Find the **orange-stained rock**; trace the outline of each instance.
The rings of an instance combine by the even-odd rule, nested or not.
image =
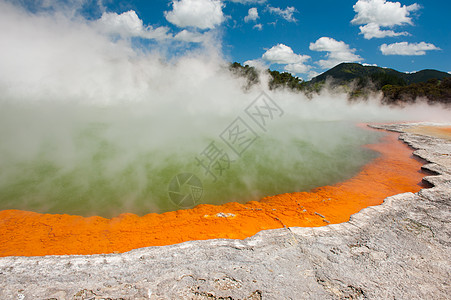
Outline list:
[[[451,127],[435,126],[427,126],[421,125],[423,126],[414,126],[406,129],[406,132],[408,132],[425,135],[429,135],[444,139],[449,140],[451,141]]]
[[[422,162],[412,157],[412,151],[408,146],[397,140],[397,134],[389,133],[377,144],[365,146],[381,153],[381,156],[367,165],[353,179],[334,185],[317,188],[309,192],[290,193],[267,197],[259,201],[253,201],[246,204],[230,203],[218,206],[210,205],[200,205],[192,209],[169,212],[162,214],[149,214],[142,217],[127,213],[111,219],[65,215],[54,215],[15,210],[0,211],[0,256],[9,256],[14,255],[29,256],[73,254],[89,254],[123,252],[142,247],[167,245],[192,240],[200,240],[216,238],[225,238],[244,239],[262,230],[293,226],[312,227],[348,221],[351,215],[368,206],[381,204],[383,199],[391,195],[407,192],[418,192],[421,188],[421,180],[424,175],[420,171]]]

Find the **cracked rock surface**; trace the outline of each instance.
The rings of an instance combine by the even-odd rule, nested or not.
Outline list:
[[[0,299],[451,299],[450,277],[451,265],[450,213],[451,193],[451,142],[444,139],[404,132],[412,124],[380,125],[374,127],[401,132],[400,138],[415,149],[414,154],[428,161],[424,168],[437,174],[423,178],[434,187],[415,193],[406,193],[386,198],[382,205],[367,208],[352,216],[349,222],[314,228],[288,228],[264,231],[244,240],[222,240],[192,241],[170,246],[143,248],[120,254],[81,256],[11,257],[0,258]]]

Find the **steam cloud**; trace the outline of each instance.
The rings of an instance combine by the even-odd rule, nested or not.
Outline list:
[[[356,149],[359,145],[374,141],[374,136],[347,123],[419,120],[448,121],[449,112],[422,104],[401,109],[381,106],[377,99],[349,105],[345,95],[326,91],[310,100],[302,95],[284,91],[268,91],[263,72],[261,84],[244,93],[245,79],[236,77],[227,70],[228,61],[220,53],[220,40],[211,39],[197,48],[169,38],[154,40],[145,48],[136,39],[110,35],[96,20],[90,21],[66,8],[39,10],[34,13],[8,2],[0,2],[0,125],[0,209],[17,208],[48,212],[112,215],[126,211],[141,213],[173,209],[165,197],[168,181],[180,171],[196,169],[194,158],[213,140],[264,90],[285,112],[283,118],[274,122],[267,132],[259,132],[261,138],[234,166],[218,185],[206,183],[206,192],[215,190],[206,201],[215,203],[228,200],[252,200],[268,193],[307,189],[342,179],[343,173],[351,174],[373,156]],[[311,172],[328,168],[329,174],[302,174],[303,170]],[[258,187],[258,180],[261,186],[273,186],[267,190]],[[319,167],[311,163],[325,163]]]

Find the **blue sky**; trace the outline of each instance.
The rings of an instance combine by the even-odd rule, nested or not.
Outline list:
[[[451,2],[438,0],[418,1],[404,0],[400,2],[380,0],[324,0],[314,1],[274,0],[172,0],[89,1],[78,0],[79,5],[78,12],[89,20],[102,23],[108,32],[134,39],[149,48],[157,47],[165,40],[179,40],[178,46],[169,46],[169,51],[178,52],[210,44],[221,45],[221,51],[226,59],[293,73],[302,78],[307,79],[328,69],[341,62],[356,62],[393,68],[406,73],[428,68],[451,72],[451,29],[449,17]],[[23,1],[30,10],[38,9],[44,5],[56,7],[61,1]]]

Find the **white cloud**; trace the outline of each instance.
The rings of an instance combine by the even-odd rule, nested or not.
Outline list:
[[[253,7],[248,10],[248,14],[244,19],[245,22],[254,21],[256,21],[259,17],[257,8]]]
[[[262,58],[272,64],[291,64],[302,63],[311,58],[306,55],[301,55],[295,54],[291,48],[283,44],[277,44],[277,45],[268,50],[263,54]]]
[[[189,31],[185,29],[180,32],[174,36],[174,39],[177,40],[185,42],[198,43],[202,43],[207,41],[211,37],[209,33],[203,33]]]
[[[384,0],[358,0],[356,4],[353,6],[356,13],[356,15],[351,22],[353,24],[360,25],[367,24],[364,26],[360,26],[361,34],[363,34],[365,39],[389,37],[404,35],[409,34],[405,32],[395,32],[392,30],[381,30],[381,27],[392,27],[398,25],[413,25],[410,15],[411,12],[418,10],[421,7],[416,3],[408,6],[402,5],[398,2],[392,2]]]
[[[97,22],[97,27],[103,32],[110,34],[115,34],[119,35],[123,38],[138,37],[149,39],[163,40],[166,39],[173,39],[185,42],[198,43],[205,42],[210,38],[210,34],[206,33],[203,34],[198,32],[189,31],[185,29],[178,33],[174,36],[170,33],[168,33],[169,28],[165,27],[159,27],[154,29],[150,26],[145,27],[142,21],[133,10],[131,10],[121,14],[113,13],[103,13],[102,17]]]
[[[263,26],[262,24],[257,24],[253,26],[253,29],[256,29],[260,31],[262,30]]]
[[[310,43],[309,49],[313,51],[319,51],[328,52],[326,56],[328,60],[321,60],[317,63],[323,68],[331,68],[342,62],[356,62],[364,60],[358,55],[354,54],[355,50],[350,48],[347,44],[342,41],[336,41],[335,39],[327,37],[321,37],[314,43]]]
[[[311,58],[309,57],[311,56],[295,54],[291,48],[283,44],[277,44],[277,45],[268,50],[262,55],[262,59],[272,64],[280,64],[285,65],[283,70],[296,74],[303,74],[308,72],[312,68],[304,63]]]
[[[410,12],[420,9],[418,4],[413,4],[409,6],[403,6],[398,2],[388,2],[385,0],[358,0],[354,6],[354,10],[357,14],[351,22],[354,24],[366,24],[373,23],[384,27],[405,24],[412,24],[411,18],[409,16]]]
[[[101,17],[97,22],[99,28],[103,31],[110,34],[115,34],[119,35],[124,38],[135,37],[139,37],[149,39],[155,39],[159,40],[173,37],[167,33],[169,29],[166,27],[159,27],[154,29],[150,26],[144,27],[143,22],[137,15],[135,11],[131,10],[121,14],[113,13],[103,13]]]
[[[284,70],[293,74],[303,74],[307,73],[310,69],[310,66],[306,65],[302,63],[296,63],[294,64],[289,64],[284,67]]]
[[[392,30],[381,30],[379,25],[373,23],[369,23],[368,25],[362,26],[359,27],[362,35],[363,33],[365,39],[380,38],[389,37],[402,36],[406,36],[410,34],[407,32],[395,32]]]
[[[284,65],[284,70],[293,74],[307,74],[311,70],[311,66],[305,64],[305,62],[309,60],[310,56],[306,55],[302,55],[294,53],[290,47],[283,44],[278,44],[265,52],[260,59],[249,60],[243,63],[246,65],[253,66],[260,69],[267,69],[271,64],[275,64]]]
[[[223,3],[219,0],[173,0],[172,4],[173,10],[164,13],[167,20],[171,23],[179,27],[194,27],[202,29],[211,29],[222,23],[225,19],[224,15],[222,11]]]
[[[296,22],[297,20],[293,17],[293,13],[297,12],[297,10],[293,7],[287,7],[286,9],[282,9],[278,7],[276,7],[268,6],[267,9],[270,13],[278,15],[285,19],[286,21],[291,22]]]
[[[309,49],[313,51],[324,51],[331,52],[348,51],[350,50],[348,45],[342,41],[336,41],[335,39],[327,37],[321,37],[314,43],[310,43]]]
[[[228,1],[236,3],[247,4],[261,4],[266,2],[268,0],[228,0]]]
[[[379,47],[383,55],[399,55],[414,56],[425,55],[426,51],[435,50],[439,50],[441,49],[432,44],[423,42],[417,43],[400,42],[400,43],[387,44],[383,44]]]

